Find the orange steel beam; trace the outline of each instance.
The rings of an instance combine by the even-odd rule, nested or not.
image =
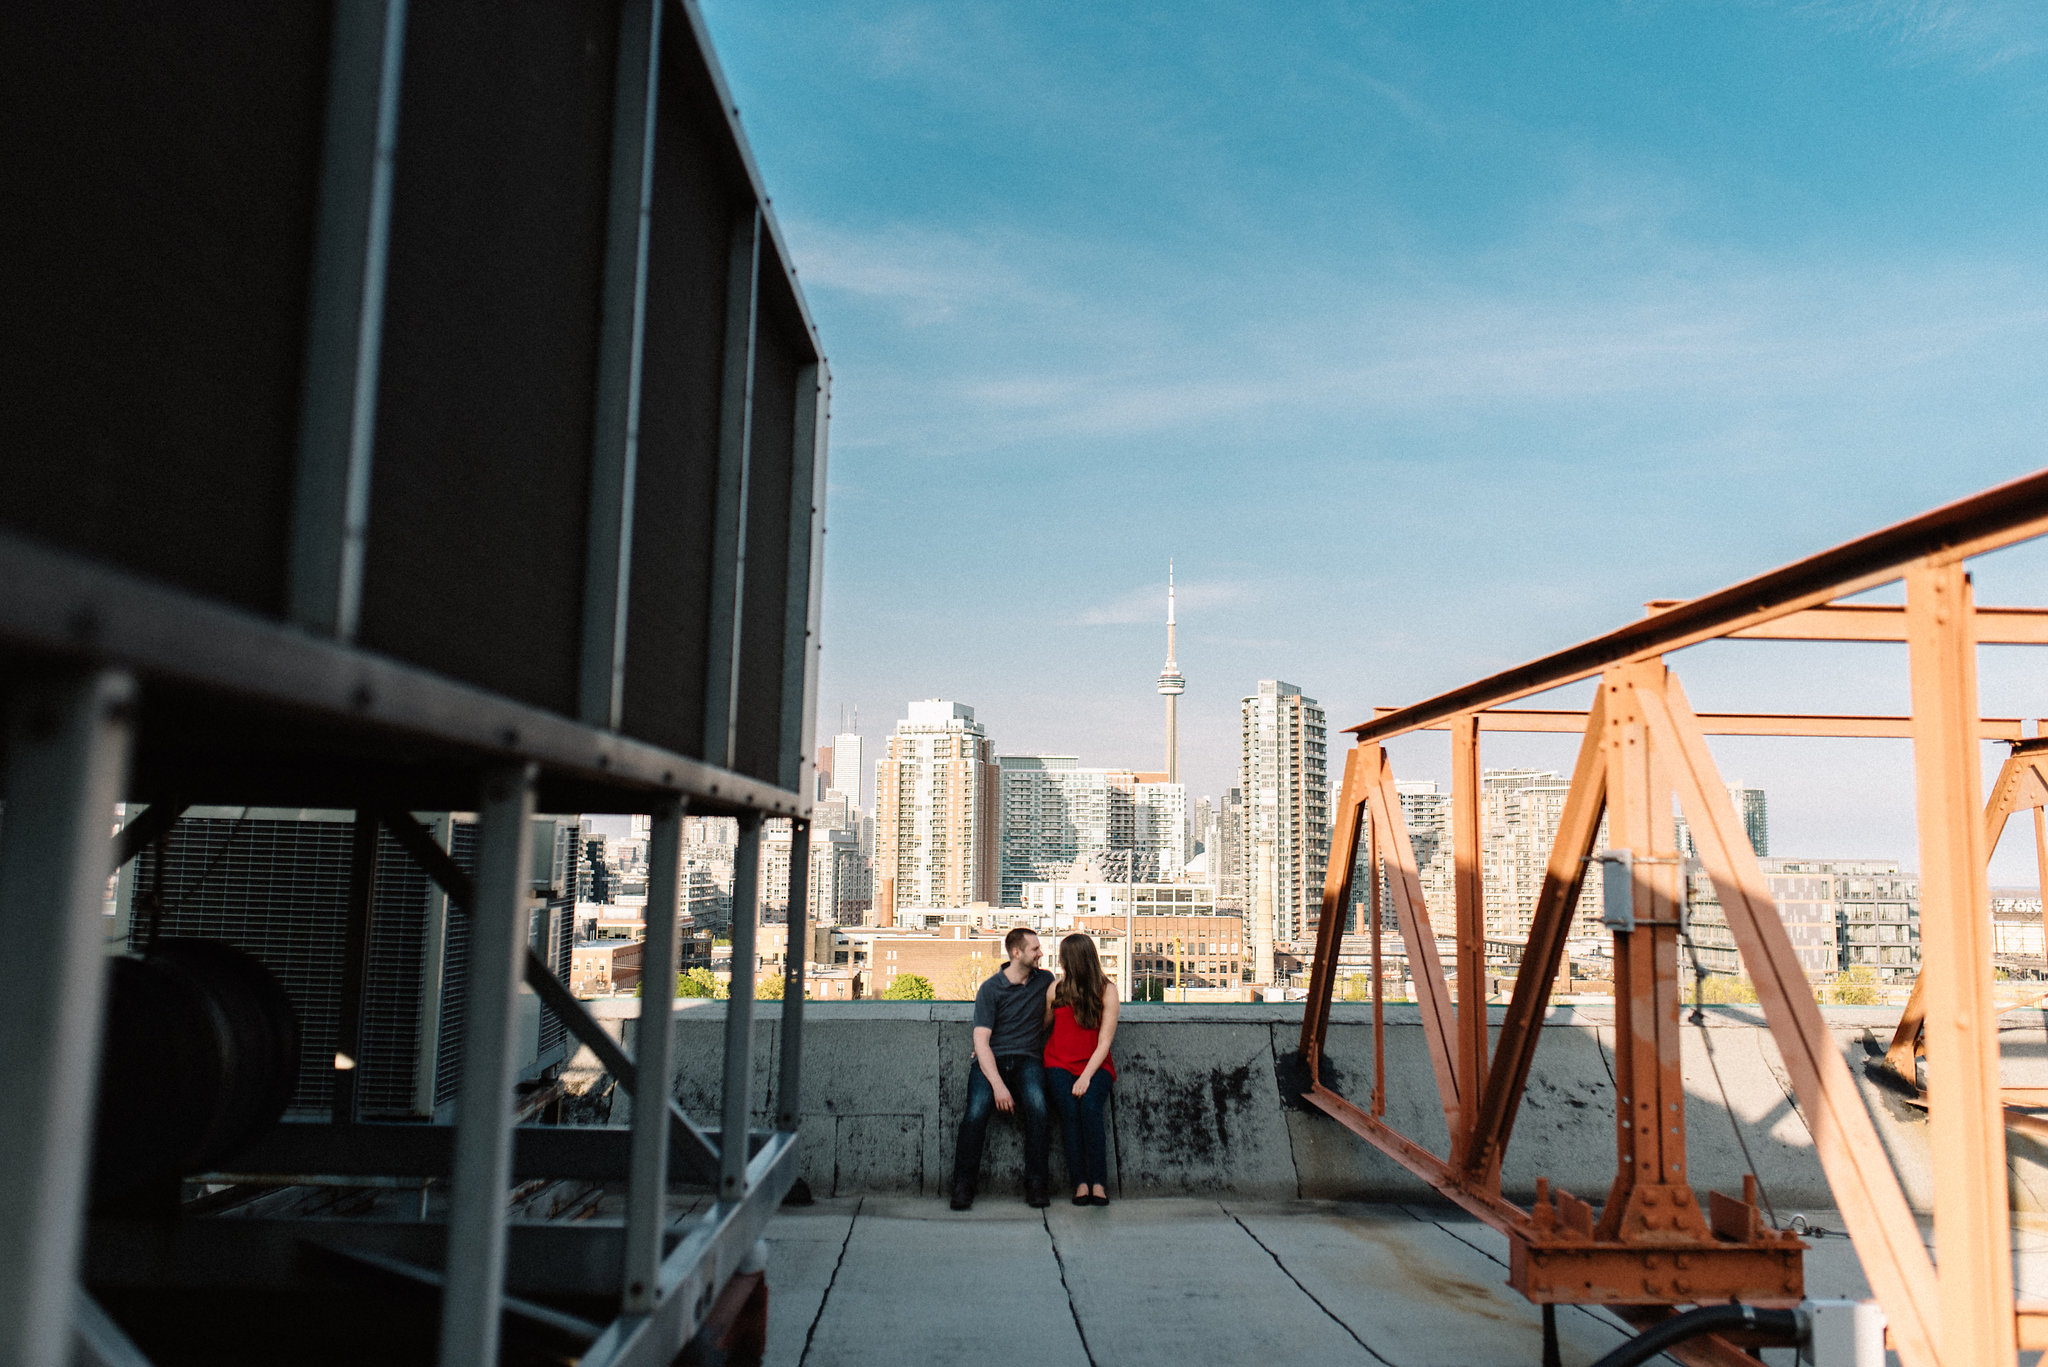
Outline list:
[[[1370,887],[1368,899],[1368,913],[1371,919],[1370,944],[1372,982],[1373,1084],[1370,1099],[1371,1115],[1377,1118],[1384,1116],[1386,1095],[1385,1076],[1384,977],[1382,947],[1383,930],[1381,845],[1375,828],[1368,815],[1366,825]]]
[[[1318,1065],[1327,1030],[1337,957],[1354,884],[1358,836],[1365,813],[1369,771],[1366,754],[1354,747],[1346,761],[1337,811],[1333,815],[1332,839],[1318,925],[1318,941],[1300,1039],[1300,1049],[1311,1079],[1318,1077]]]
[[[1668,1305],[1737,1296],[1762,1301],[1802,1295],[1798,1240],[1770,1231],[1752,1202],[1714,1194],[1707,1232],[1685,1173],[1683,1088],[1678,1073],[1674,932],[1682,873],[1667,828],[1674,796],[1686,817],[1758,997],[1834,1196],[1905,1367],[2012,1367],[2018,1342],[2043,1338],[2041,1306],[2014,1307],[2005,1170],[2005,1126],[2048,1137],[2048,1116],[2028,1113],[2037,1096],[2000,1090],[1984,863],[2005,820],[2022,807],[2036,810],[2037,858],[2048,881],[2048,738],[2021,738],[2017,720],[1979,716],[1974,664],[1978,644],[2048,644],[2048,610],[1973,611],[1965,559],[2048,533],[2048,471],[2042,471],[1691,602],[1653,605],[1653,615],[1603,636],[1352,727],[1372,768],[1370,841],[1385,854],[1450,1134],[1466,1148],[1443,1160],[1319,1085],[1308,1099],[1509,1237],[1510,1283],[1533,1300]],[[1567,927],[1584,825],[1600,820],[1587,772],[1576,773],[1546,877],[1545,911],[1532,930],[1500,1054],[1484,1083],[1451,1055],[1461,1044],[1382,741],[1420,728],[1453,729],[1456,770],[1473,769],[1481,730],[1579,730],[1604,771],[1609,840],[1631,860],[1633,928],[1616,924],[1618,1174],[1596,1229],[1591,1205],[1539,1182],[1536,1205],[1524,1214],[1499,1198],[1497,1172],[1556,961],[1544,940]],[[1824,1020],[1705,740],[1709,734],[1905,737],[1913,741],[1923,876],[1923,970],[1915,997],[1924,1008],[1939,1277],[1893,1167]],[[1913,707],[1909,718],[1694,713],[1660,657],[1669,650],[1733,635],[1757,639],[1880,640],[1907,643]],[[1500,707],[1597,674],[1603,715]],[[2013,754],[1981,815],[1977,746],[1986,737],[2009,741]],[[1903,608],[1835,602],[1900,578],[1908,590]],[[1648,1251],[1682,1246],[1687,1266],[1673,1273]]]
[[[1614,846],[1635,852],[1633,887],[1634,931],[1615,935],[1617,1138],[1619,1163],[1595,1237],[1622,1240],[1669,1228],[1704,1226],[1686,1168],[1684,1090],[1679,1065],[1677,951],[1681,869],[1671,817],[1673,793],[1646,695],[1662,689],[1666,671],[1658,661],[1611,668],[1603,679],[1609,832]]]
[[[1457,1060],[1461,1098],[1465,1100],[1451,1138],[1454,1164],[1468,1148],[1487,1065],[1488,1014],[1486,1001],[1482,851],[1481,844],[1481,760],[1476,720],[1468,714],[1452,720],[1452,813],[1457,982]]]
[[[1964,499],[1549,655],[1396,711],[1386,717],[1347,728],[1363,741],[1380,741],[1465,712],[1479,711],[1596,675],[1610,665],[1649,658],[1765,623],[1897,580],[1913,562],[1933,557],[1953,562],[2048,533],[2048,471],[2041,471]]]
[[[1704,713],[1699,718],[1703,734],[1778,737],[1912,739],[1912,717],[1844,714]],[[1502,708],[1475,713],[1479,730],[1500,732],[1581,734],[1587,726],[1586,711],[1566,709]],[[2022,740],[2022,718],[1980,718],[1977,731],[1981,739],[2008,741]],[[1457,723],[1455,719],[1416,726],[1415,731],[1450,731]],[[1376,717],[1392,716],[1399,709],[1375,708]]]
[[[1391,883],[1397,921],[1422,1013],[1426,1039],[1444,1113],[1451,1122],[1451,1132],[1456,1134],[1461,1095],[1452,1050],[1455,1025],[1433,929],[1421,887],[1419,870],[1401,812],[1391,768],[1382,746],[1360,747],[1371,783],[1369,802],[1375,835],[1392,864]]]
[[[1443,966],[1432,956],[1412,964],[1453,1153],[1441,1158],[1380,1120],[1384,1084],[1377,1059],[1373,1112],[1367,1113],[1318,1083],[1307,1099],[1508,1236],[1511,1285],[1535,1301],[1635,1307],[1703,1302],[1735,1295],[1761,1304],[1795,1303],[1803,1292],[1802,1240],[1766,1228],[1752,1201],[1716,1195],[1711,1220],[1702,1211],[1685,1175],[1682,1080],[1677,1067],[1678,1000],[1675,956],[1678,862],[1669,831],[1657,836],[1658,811],[1670,812],[1673,793],[1660,761],[1652,757],[1635,689],[1662,669],[1652,664],[1611,671],[1619,690],[1603,690],[1599,704],[1611,718],[1617,705],[1627,714],[1625,729],[1608,722],[1595,732],[1551,866],[1556,872],[1548,899],[1559,911],[1545,921],[1560,939],[1568,926],[1570,885],[1578,881],[1578,848],[1589,847],[1600,821],[1601,795],[1625,782],[1633,797],[1623,803],[1619,828],[1648,873],[1636,930],[1616,935],[1617,959],[1635,963],[1648,1005],[1620,1024],[1616,1072],[1644,1083],[1641,1098],[1627,1080],[1617,1092],[1618,1189],[1596,1230],[1589,1205],[1539,1182],[1536,1208],[1522,1213],[1500,1197],[1498,1142],[1484,1155],[1458,1148],[1460,1133],[1495,1133],[1499,1120],[1479,1117],[1479,1087],[1496,1088],[1453,1061],[1469,1016],[1448,1017]],[[1421,898],[1384,748],[1365,744],[1354,761],[1379,777],[1366,797],[1375,844],[1385,832],[1405,939],[1412,949],[1428,942],[1426,917],[1406,914]],[[1537,967],[1527,963],[1518,978],[1522,1045],[1531,1050],[1540,1016],[1530,995],[1543,987]],[[1527,1056],[1520,1048],[1497,1065],[1526,1075]],[[1497,1093],[1496,1117],[1512,1117],[1514,1096]],[[1613,743],[1620,728],[1634,738],[1626,755]],[[1477,758],[1468,754],[1459,768],[1470,772]],[[1470,1104],[1476,1119],[1468,1126],[1462,1111]],[[1731,1361],[1708,1353],[1697,1361]]]
[[[1501,1032],[1495,1061],[1479,1104],[1465,1166],[1468,1175],[1498,1169],[1498,1156],[1508,1142],[1565,948],[1589,856],[1596,840],[1606,795],[1604,694],[1596,696],[1576,764]]]
[[[1914,741],[1922,873],[1922,973],[1925,993],[1929,1099],[1942,1350],[1955,1361],[2006,1367],[2016,1362],[2009,1209],[1992,978],[1984,822],[1976,815],[1982,780],[1973,730],[1977,693],[1970,585],[1962,566],[1952,560],[1914,565],[1907,576],[1910,675],[1917,734]]]
[[[2048,749],[2048,739],[2037,738],[2015,744],[1995,780],[1983,814],[1983,848],[1987,862],[2014,812],[2032,807],[2036,839],[2037,867],[2042,875],[2041,887],[2048,888],[2048,842],[2043,836],[2042,803],[2048,800],[2048,776],[2040,769],[2042,752]],[[1916,979],[1885,1056],[1885,1065],[1911,1085],[1918,1087],[1916,1059],[1921,1053],[1921,1030],[1926,1016],[1924,975]]]
[[[1907,639],[1904,605],[1889,604],[1836,604],[1830,603],[1726,634],[1728,639],[1760,639],[1822,642],[1904,643]],[[1978,645],[2048,645],[2048,609],[2021,607],[1976,608]],[[1645,609],[1653,615],[1678,607],[1686,600],[1665,599],[1646,602]]]
[[[1938,1354],[1935,1341],[1940,1318],[1932,1264],[1898,1180],[1841,1053],[1835,1047],[1778,912],[1774,899],[1679,683],[1668,675],[1665,688],[1644,700],[1655,727],[1671,744],[1674,787],[1744,964],[1748,968],[1832,1192],[1872,1288],[1885,1309],[1892,1337],[1908,1367],[1963,1367],[1966,1359]]]

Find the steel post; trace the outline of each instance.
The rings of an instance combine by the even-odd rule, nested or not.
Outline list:
[[[622,718],[641,380],[644,349],[647,271],[663,7],[655,0],[626,0],[620,7],[620,35],[614,81],[614,109],[603,303],[594,417],[578,711],[587,723],[616,730]]]
[[[1370,1113],[1375,1119],[1384,1116],[1386,1090],[1385,1083],[1383,946],[1382,867],[1377,828],[1368,809],[1363,818],[1368,849],[1370,937],[1372,988],[1373,1080],[1370,1098]]]
[[[299,626],[346,641],[354,637],[360,609],[364,568],[406,9],[405,0],[341,0],[333,8],[319,207],[302,392],[297,477],[290,546],[289,615]]]
[[[658,1277],[666,1217],[670,1115],[667,1104],[674,1032],[672,1008],[677,985],[683,805],[672,800],[663,802],[652,818],[640,1009],[633,1060],[640,1085],[632,1115],[632,1173],[628,1192],[626,1244],[622,1308],[628,1314],[651,1313],[660,1297]]]
[[[530,854],[536,766],[526,764],[495,769],[486,777],[479,822],[474,901],[471,906],[467,1009],[438,1361],[442,1367],[496,1367],[506,1249],[506,1199],[510,1181],[518,985],[528,956],[528,909],[532,899]]]
[[[2041,806],[2035,805],[2031,812],[2037,868],[2037,888],[2048,889],[2048,814]]]
[[[373,933],[380,823],[374,811],[358,810],[353,827],[336,1053],[331,1065],[334,1071],[331,1116],[335,1124],[350,1124],[356,1117],[357,1078],[360,1071],[363,1015],[370,942]]]
[[[1484,893],[1481,841],[1481,763],[1477,717],[1468,713],[1451,719],[1454,898],[1457,976],[1457,1063],[1462,1104],[1451,1134],[1454,1167],[1470,1147],[1487,1064],[1487,1013],[1485,984]]]
[[[735,768],[740,660],[743,624],[754,383],[758,325],[760,265],[764,223],[760,207],[749,204],[738,212],[731,227],[726,298],[726,323],[722,373],[716,507],[706,659],[704,758],[724,768]]]
[[[809,844],[812,823],[806,820],[794,820],[792,834],[785,981],[779,1036],[775,1129],[792,1132],[799,1128],[801,1109],[802,1036],[805,989],[805,966],[808,952]]]
[[[129,757],[134,686],[124,673],[99,671],[55,673],[18,680],[7,711],[4,768],[0,775],[0,940],[9,947],[0,960],[0,1133],[0,1361],[12,1367],[59,1367],[70,1362],[77,1269],[90,1154],[106,962],[103,904],[108,878],[108,843]]]
[[[97,1302],[82,1289],[78,1294],[74,1315],[72,1367],[150,1367],[148,1359]]]
[[[1937,556],[1906,572],[1908,647],[1915,732],[1914,752],[1922,877],[1922,964],[1940,1315],[1941,1361],[1998,1367],[2016,1362],[2009,1209],[1982,819],[1977,814],[1982,792],[1975,722],[1978,701],[1970,583],[1960,562]]]
[[[731,974],[725,1026],[719,1200],[729,1202],[745,1195],[749,1154],[748,1136],[753,1065],[753,1009],[762,817],[752,813],[740,818],[733,893]]]

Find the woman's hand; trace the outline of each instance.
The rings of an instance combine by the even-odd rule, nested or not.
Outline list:
[[[1073,1096],[1077,1098],[1085,1098],[1091,1085],[1093,1072],[1085,1072],[1077,1078],[1071,1089]]]

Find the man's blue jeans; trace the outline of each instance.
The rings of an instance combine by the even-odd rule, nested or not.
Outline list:
[[[1045,1084],[1061,1117],[1066,1164],[1070,1183],[1108,1186],[1107,1153],[1104,1113],[1113,1085],[1113,1077],[1098,1068],[1084,1097],[1077,1098],[1071,1093],[1079,1075],[1057,1068],[1045,1069]]]
[[[1024,1129],[1025,1175],[1028,1183],[1045,1184],[1048,1176],[1049,1127],[1043,1063],[1038,1056],[997,1057],[997,1069],[1012,1097]],[[968,1098],[959,1132],[954,1173],[955,1181],[977,1186],[989,1119],[995,1110],[994,1091],[977,1061],[971,1065]]]

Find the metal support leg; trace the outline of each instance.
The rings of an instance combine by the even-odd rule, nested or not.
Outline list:
[[[504,1274],[515,1065],[513,1042],[517,1028],[517,991],[527,954],[531,827],[536,769],[528,763],[498,770],[487,776],[479,826],[463,1061],[438,1362],[444,1367],[496,1367]]]
[[[0,939],[0,1086],[0,1269],[0,1361],[15,1367],[60,1367],[70,1361],[77,1267],[91,1139],[105,974],[103,899],[108,877],[108,841],[129,755],[133,684],[124,674],[91,671],[21,681],[8,708],[4,774],[0,773]]]
[[[659,1299],[659,1271],[666,1214],[669,1108],[663,1103],[668,1094],[674,1030],[672,1016],[678,969],[678,932],[683,805],[670,799],[655,812],[651,831],[640,1014],[635,1036],[634,1065],[643,1091],[635,1096],[622,1308],[628,1314],[652,1313]]]
[[[804,820],[793,821],[784,994],[779,1039],[779,1072],[776,1095],[775,1130],[792,1132],[798,1129],[801,1112],[802,1027],[805,986],[805,965],[808,951],[809,841],[811,822]]]
[[[1369,1111],[1374,1118],[1384,1117],[1386,1089],[1385,1079],[1384,1016],[1383,913],[1381,893],[1383,874],[1377,826],[1368,810],[1363,819],[1368,843],[1370,942],[1372,985],[1373,1077]]]
[[[735,1201],[745,1194],[749,1151],[748,1133],[753,1062],[753,1016],[758,910],[758,879],[762,817],[757,812],[740,818],[733,898],[731,978],[726,1017],[719,1200]]]
[[[355,815],[344,943],[344,954],[331,1110],[333,1124],[350,1124],[356,1120],[357,1079],[360,1072],[363,1016],[370,945],[373,928],[380,826],[376,813],[364,810]]]
[[[2016,1359],[2010,1227],[1985,863],[1977,718],[1976,644],[1969,579],[1960,564],[1926,562],[1908,570],[1906,615],[1913,711],[1914,761],[1922,875],[1922,931],[1926,1042],[1942,1361],[2009,1367]]]
[[[81,1290],[77,1295],[74,1323],[71,1367],[150,1367],[148,1360],[113,1320],[88,1293]]]
[[[1457,977],[1457,1066],[1462,1104],[1452,1142],[1453,1163],[1459,1163],[1469,1147],[1478,1117],[1478,1103],[1485,1090],[1488,1035],[1486,993],[1481,823],[1482,781],[1478,717],[1466,713],[1452,720],[1452,809]]]
[[[114,838],[112,864],[117,871],[149,845],[154,843],[168,832],[188,808],[189,804],[177,801],[158,802],[134,815]]]

